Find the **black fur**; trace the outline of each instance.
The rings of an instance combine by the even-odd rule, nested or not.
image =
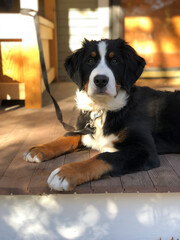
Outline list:
[[[129,93],[129,100],[127,104],[123,109],[114,112],[112,111],[107,112],[107,116],[102,130],[105,137],[111,134],[118,134],[122,131],[126,132],[125,140],[115,142],[114,146],[120,151],[112,153],[105,152],[98,155],[98,158],[103,160],[113,166],[113,171],[109,174],[118,175],[143,170],[148,170],[160,165],[158,154],[173,153],[180,153],[180,92],[163,92],[154,90],[147,87],[138,87],[133,85],[140,76],[145,65],[144,59],[137,55],[134,49],[121,39],[115,40],[106,40],[108,45],[107,49],[107,53],[111,52],[115,52],[118,63],[117,65],[111,65],[110,59],[106,58],[107,64],[112,71],[115,77],[117,83]],[[91,72],[98,65],[98,54],[93,66],[88,65],[88,60],[92,51],[96,51],[98,42],[85,40],[82,48],[72,55],[66,60],[65,66],[68,73],[74,82],[79,86],[80,90],[83,89]],[[79,129],[83,128],[89,120],[89,112],[80,114],[77,125]]]

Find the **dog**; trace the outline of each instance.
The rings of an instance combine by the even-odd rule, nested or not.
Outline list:
[[[99,154],[85,161],[66,164],[54,170],[50,175],[47,182],[50,188],[59,191],[70,191],[80,184],[100,178],[104,175],[118,176],[139,171],[149,170],[160,166],[158,154],[176,153],[180,153],[180,91],[170,92],[157,91],[148,87],[139,87],[134,84],[142,73],[146,63],[144,59],[137,54],[135,50],[122,39],[93,41],[89,41],[85,39],[81,48],[68,57],[65,62],[65,67],[68,74],[72,80],[78,87],[76,95],[77,106],[80,110],[80,114],[77,121],[77,130],[86,129],[90,129],[85,134],[80,131],[70,132],[52,142],[32,147],[25,154],[25,160],[31,162],[40,162],[51,159],[63,154],[74,151],[82,147],[92,148],[99,151]]]

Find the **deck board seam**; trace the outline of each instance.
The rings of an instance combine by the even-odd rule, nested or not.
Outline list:
[[[148,170],[147,173],[150,179],[153,186],[153,189],[156,191],[154,192],[158,192],[158,190],[152,179],[151,175],[150,174]]]
[[[165,159],[167,160],[170,165],[172,169],[179,179],[180,179],[180,175],[177,174],[176,169],[175,171],[173,164],[172,166],[171,160],[170,162],[168,158],[165,154]]]
[[[123,192],[124,194],[126,191],[126,189],[124,185],[123,184],[122,178],[121,177],[123,176],[120,176],[120,180]]]
[[[0,181],[2,179],[8,170],[11,165],[12,165],[14,160],[20,151],[22,149],[25,142],[27,138],[25,138],[24,141],[23,140],[21,144],[19,144],[19,147],[16,152],[11,161],[10,161],[2,175],[0,177]]]

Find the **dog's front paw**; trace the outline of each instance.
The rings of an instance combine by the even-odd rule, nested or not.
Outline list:
[[[73,190],[76,186],[77,185],[79,184],[78,180],[79,176],[78,171],[73,166],[73,164],[68,164],[54,170],[50,175],[47,181],[50,188],[50,189],[58,191],[69,191]]]
[[[69,184],[67,180],[62,178],[59,174],[61,170],[61,168],[58,168],[54,170],[50,175],[47,181],[50,188],[50,189],[58,191],[68,191],[69,189]]]
[[[44,145],[39,145],[37,146],[31,147],[29,150],[24,153],[24,160],[28,161],[29,162],[34,162],[39,163],[43,161],[51,159],[51,155],[48,150],[46,146]]]

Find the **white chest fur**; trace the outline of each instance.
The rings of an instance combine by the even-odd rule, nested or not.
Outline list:
[[[96,129],[95,134],[91,135],[92,134],[84,135],[82,137],[82,143],[87,147],[97,150],[101,152],[114,152],[118,150],[114,148],[113,143],[113,142],[118,140],[118,138],[116,135],[112,134],[107,136],[103,136],[103,127],[106,117],[106,112],[104,112],[102,116],[98,118],[94,121],[94,126]],[[91,119],[93,119],[95,114],[98,113],[93,111],[92,113],[91,111]]]
[[[92,134],[84,135],[82,137],[82,143],[86,146],[99,151],[102,152],[114,152],[118,150],[114,148],[114,146],[113,142],[117,141],[118,140],[118,136],[111,134],[107,136],[103,136],[103,127],[106,117],[106,112],[110,110],[110,111],[114,111],[122,109],[127,103],[128,97],[128,95],[125,90],[121,89],[118,93],[116,97],[104,96],[95,96],[92,98],[89,97],[85,91],[77,91],[76,94],[76,101],[78,109],[80,109],[86,111],[91,111],[91,119],[93,119],[94,114],[97,114],[100,110],[104,109],[104,112],[102,116],[98,118],[94,121],[94,126],[96,130],[95,134],[91,135]]]

